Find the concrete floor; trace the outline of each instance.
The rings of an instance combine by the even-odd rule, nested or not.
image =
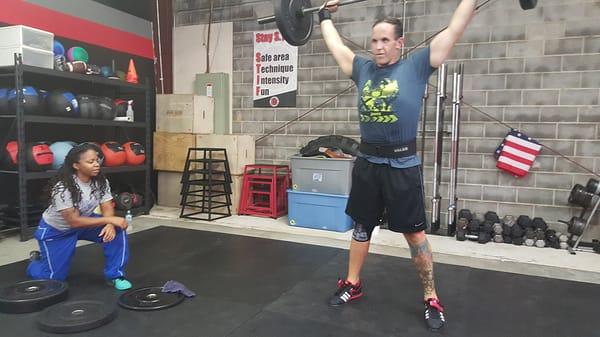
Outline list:
[[[434,258],[437,262],[490,270],[576,281],[600,284],[600,254],[583,252],[572,255],[565,250],[558,250],[550,248],[538,248],[505,244],[489,243],[484,245],[469,241],[459,242],[450,237],[430,235],[429,240],[434,250]],[[233,216],[211,222],[182,219],[178,219],[179,209],[166,207],[155,206],[149,215],[134,218],[133,233],[159,226],[169,226],[272,239],[347,249],[351,236],[351,232],[341,233],[288,226],[286,217],[274,219],[245,216]],[[408,258],[409,252],[406,242],[401,235],[385,230],[380,230],[373,238],[370,252],[378,254]],[[28,252],[37,248],[37,243],[34,239],[21,243],[16,235],[0,239],[0,266],[28,258]],[[88,244],[81,241],[79,245]]]

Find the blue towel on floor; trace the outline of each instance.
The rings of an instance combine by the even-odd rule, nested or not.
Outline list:
[[[192,297],[196,296],[196,293],[187,288],[186,286],[181,283],[176,281],[171,280],[166,282],[164,286],[162,288],[162,292],[169,293],[178,292],[182,294],[187,297]]]

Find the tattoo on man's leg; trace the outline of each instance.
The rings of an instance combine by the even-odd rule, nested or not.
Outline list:
[[[432,252],[429,244],[427,239],[425,239],[422,243],[415,245],[409,244],[411,252],[411,257],[414,258],[422,254],[426,256],[431,257],[432,256]]]

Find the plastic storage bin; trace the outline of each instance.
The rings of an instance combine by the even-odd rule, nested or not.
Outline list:
[[[14,53],[21,53],[23,64],[33,66],[53,69],[54,65],[54,56],[52,51],[48,51],[22,46],[14,46],[12,47],[0,47],[0,66],[12,66],[15,64],[14,57]]]
[[[346,232],[352,228],[352,220],[345,212],[348,196],[346,195],[339,195],[316,193],[288,190],[288,219],[291,226],[321,229],[339,232]]]
[[[0,28],[0,47],[26,47],[44,50],[53,52],[54,35],[53,33],[37,29],[22,25],[4,27]]]
[[[355,158],[347,159],[338,159],[296,156],[292,156],[291,159],[293,190],[305,192],[310,192],[330,194],[349,195],[351,186],[351,176]]]

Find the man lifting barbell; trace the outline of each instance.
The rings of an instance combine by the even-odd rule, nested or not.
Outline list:
[[[432,250],[424,231],[428,227],[425,214],[421,162],[416,155],[416,142],[417,128],[421,106],[421,97],[429,77],[446,59],[455,43],[460,39],[475,12],[476,0],[462,0],[454,13],[449,26],[432,40],[430,46],[415,52],[405,60],[400,59],[404,42],[401,20],[389,17],[377,20],[372,27],[371,40],[372,60],[357,55],[344,44],[331,19],[331,13],[337,11],[339,0],[330,1],[319,13],[321,31],[327,46],[343,72],[352,78],[358,89],[358,107],[361,137],[360,154],[356,160],[352,174],[352,186],[346,210],[355,223],[351,242],[347,278],[338,280],[337,290],[328,302],[332,305],[344,304],[363,296],[360,272],[368,252],[372,231],[381,222],[384,209],[388,216],[389,229],[403,234],[410,248],[412,258],[424,289],[425,319],[427,326],[433,330],[440,330],[445,322],[444,310],[434,286]]]

